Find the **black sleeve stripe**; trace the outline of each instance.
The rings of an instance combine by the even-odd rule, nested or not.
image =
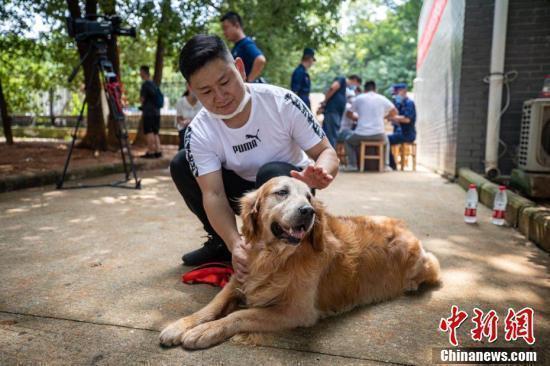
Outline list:
[[[184,147],[187,161],[188,161],[190,168],[191,171],[195,177],[198,177],[198,169],[194,160],[194,158],[191,152],[190,143],[192,131],[192,127],[188,126],[185,132],[184,137]]]
[[[311,112],[302,100],[295,95],[290,93],[285,94],[285,101],[289,101],[295,107],[305,116],[307,121],[314,132],[322,140],[325,136],[325,134],[321,127],[314,118]]]

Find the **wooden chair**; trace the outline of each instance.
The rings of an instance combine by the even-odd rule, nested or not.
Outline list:
[[[345,147],[345,143],[343,142],[337,142],[336,148],[337,156],[340,161],[340,165],[347,165],[347,157]]]
[[[409,156],[412,160],[412,170],[416,171],[416,155],[417,150],[416,147],[416,143],[412,142],[413,143],[405,143],[397,145],[392,145],[392,153],[396,161],[396,165],[399,170],[404,171],[405,166],[408,166]]]
[[[362,141],[360,146],[359,155],[359,171],[364,173],[364,166],[366,160],[378,160],[378,171],[383,172],[384,170],[384,149],[385,141]],[[372,154],[367,154],[367,149],[371,147],[376,148],[376,153]]]

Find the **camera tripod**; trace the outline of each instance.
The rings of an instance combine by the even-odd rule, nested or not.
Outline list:
[[[138,178],[128,138],[128,132],[122,107],[121,94],[121,86],[112,64],[107,57],[107,45],[105,41],[101,39],[90,40],[90,45],[88,50],[80,62],[75,68],[69,78],[69,83],[73,80],[77,73],[79,68],[84,62],[91,52],[95,51],[97,58],[97,63],[94,64],[93,71],[98,68],[106,97],[110,114],[114,121],[115,129],[115,134],[119,143],[125,177],[125,179],[108,184],[82,185],[63,187],[70,161],[77,137],[79,129],[83,119],[84,111],[88,101],[85,96],[75,127],[73,131],[72,140],[65,163],[62,175],[56,186],[57,189],[69,189],[99,187],[111,187],[135,189],[141,189],[141,180]],[[125,184],[133,179],[135,183],[131,186]]]

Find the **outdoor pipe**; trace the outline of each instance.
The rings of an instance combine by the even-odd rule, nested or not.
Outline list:
[[[504,79],[504,61],[506,37],[508,6],[508,0],[495,0],[493,27],[489,84],[489,93],[485,158],[485,174],[489,177],[495,177],[499,175],[498,164],[498,153],[500,137],[500,124],[502,97],[502,91]]]

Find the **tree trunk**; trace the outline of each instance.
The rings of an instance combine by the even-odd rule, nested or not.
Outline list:
[[[157,86],[161,87],[160,86],[162,82],[163,70],[164,51],[165,51],[163,40],[163,33],[159,28],[159,33],[157,38],[157,42],[155,58],[155,66],[153,80]],[[162,23],[162,17],[161,19],[161,25]]]
[[[106,150],[107,146],[107,138],[105,124],[102,109],[102,104],[100,92],[101,84],[99,78],[99,72],[97,66],[97,57],[93,49],[83,64],[83,70],[85,78],[87,105],[87,123],[86,134],[78,146],[95,150]],[[67,0],[70,16],[78,19],[81,15],[78,0]],[[86,7],[86,14],[90,15],[97,14],[97,0],[86,0],[85,9]],[[78,42],[77,47],[81,58],[84,57],[90,46],[89,42]]]
[[[159,88],[162,82],[163,71],[164,55],[165,51],[164,42],[164,35],[165,33],[164,26],[168,11],[170,11],[170,0],[163,0],[161,7],[161,16],[160,21],[157,28],[158,31],[157,36],[157,41],[155,58],[153,81]],[[146,143],[145,135],[143,131],[143,119],[140,119],[136,136],[133,143],[136,145],[145,145]]]
[[[2,124],[4,133],[6,140],[7,145],[13,145],[13,138],[11,126],[11,118],[8,113],[7,106],[7,102],[5,99],[3,92],[1,80],[0,81],[0,116],[2,120]]]

